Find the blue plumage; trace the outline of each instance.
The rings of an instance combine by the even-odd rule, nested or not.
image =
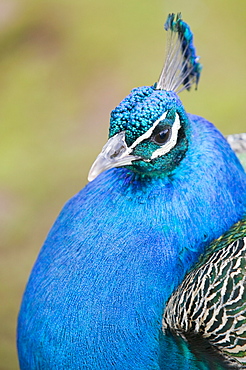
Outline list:
[[[198,368],[199,363],[183,341],[180,345],[173,336],[162,333],[162,317],[167,300],[210,242],[221,235],[243,216],[246,210],[246,175],[239,161],[227,142],[212,124],[200,117],[187,114],[175,92],[157,89],[156,86],[135,88],[111,114],[109,140],[93,166],[90,176],[92,181],[66,204],[50,232],[32,271],[23,299],[18,322],[18,349],[21,369],[186,369]]]

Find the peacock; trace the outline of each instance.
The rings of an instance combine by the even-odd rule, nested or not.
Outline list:
[[[89,183],[65,205],[48,235],[31,273],[23,298],[18,319],[18,336],[17,340],[20,368],[24,370],[75,369],[157,370],[164,369],[237,369],[246,366],[246,248],[246,174],[235,152],[242,156],[245,151],[245,134],[225,137],[206,119],[186,112],[177,94],[198,84],[202,68],[193,43],[193,34],[180,15],[169,14],[165,26],[168,37],[165,63],[158,82],[153,85],[135,88],[111,113],[108,140],[92,166],[89,175]]]

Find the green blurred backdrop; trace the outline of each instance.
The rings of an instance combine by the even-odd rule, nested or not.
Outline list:
[[[0,0],[0,159],[0,221],[1,248],[0,267],[0,370],[14,370],[18,368],[15,346],[15,335],[16,319],[23,289],[34,261],[48,231],[65,201],[85,185],[89,168],[107,138],[109,113],[133,87],[152,84],[157,80],[162,67],[165,45],[165,33],[162,27],[168,12],[180,11],[195,33],[195,44],[204,66],[198,91],[183,92],[181,96],[187,111],[203,116],[216,124],[225,134],[246,131],[246,105],[245,100],[246,82],[246,4],[245,0],[124,0],[46,0]]]

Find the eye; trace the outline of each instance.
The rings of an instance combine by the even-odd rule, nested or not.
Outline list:
[[[170,139],[171,133],[171,128],[165,128],[157,134],[153,136],[153,139],[152,139],[156,144],[161,145],[165,144]]]

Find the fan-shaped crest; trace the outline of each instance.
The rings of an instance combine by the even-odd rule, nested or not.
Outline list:
[[[193,44],[193,35],[188,25],[181,19],[181,13],[178,13],[175,20],[175,14],[168,14],[168,17],[164,27],[168,32],[168,38],[165,63],[155,89],[173,91],[178,93],[185,89],[189,90],[192,84],[198,84],[200,75],[203,66],[198,62],[199,58],[196,54],[195,48]]]

